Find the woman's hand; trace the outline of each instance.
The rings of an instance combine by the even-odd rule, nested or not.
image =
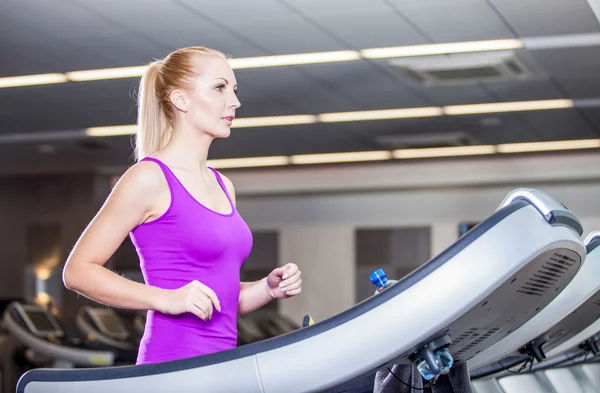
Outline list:
[[[165,314],[174,315],[181,314],[187,312],[193,313],[201,319],[207,321],[211,319],[214,309],[221,312],[220,302],[214,291],[199,281],[195,280],[188,284],[175,290],[165,290],[159,304],[158,311]]]
[[[300,277],[301,273],[297,265],[292,263],[289,263],[284,266],[273,270],[268,276],[266,280],[270,295],[275,299],[282,299],[294,296],[300,294],[302,289],[301,287],[302,281]]]

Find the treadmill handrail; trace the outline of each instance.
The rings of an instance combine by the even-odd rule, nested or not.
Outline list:
[[[583,227],[579,220],[568,208],[558,201],[545,193],[535,189],[523,188],[519,188],[509,193],[501,204],[499,208],[502,208],[518,200],[525,200],[531,203],[537,209],[547,222],[553,225],[561,225],[569,227],[576,231],[580,236],[583,235]]]
[[[178,370],[194,368],[226,362],[251,356],[277,348],[284,343],[286,345],[301,341],[334,328],[353,319],[399,295],[409,289],[420,280],[439,268],[486,233],[495,225],[522,208],[528,207],[532,204],[525,200],[512,202],[509,206],[497,211],[455,242],[455,243],[386,290],[377,295],[364,300],[352,308],[344,311],[334,317],[301,329],[275,337],[252,343],[232,349],[193,358],[176,360],[155,364],[146,364],[113,368],[99,368],[85,371],[95,379],[109,379],[125,377],[150,375],[155,374],[158,369],[162,373]],[[69,378],[67,374],[61,375],[43,370],[34,370],[38,374],[38,378],[55,381]],[[21,385],[25,385],[32,374],[25,374],[22,378]]]

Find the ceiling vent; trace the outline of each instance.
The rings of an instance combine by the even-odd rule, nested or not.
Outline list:
[[[375,142],[386,149],[410,149],[423,148],[446,147],[468,146],[482,144],[466,132],[460,131],[455,132],[429,133],[387,135],[380,135],[375,137]]]
[[[388,63],[393,67],[399,69],[406,76],[419,84],[428,86],[435,85],[474,83],[492,80],[522,79],[531,76],[531,72],[519,58],[511,51],[455,54],[450,55],[392,59]]]

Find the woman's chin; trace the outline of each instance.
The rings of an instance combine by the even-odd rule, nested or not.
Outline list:
[[[216,131],[212,133],[213,137],[221,139],[227,138],[231,135],[231,131],[228,127],[227,129],[221,130],[216,130]]]

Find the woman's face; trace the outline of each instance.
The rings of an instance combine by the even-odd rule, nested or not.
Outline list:
[[[232,69],[226,60],[218,57],[212,57],[198,56],[197,65],[202,71],[194,81],[193,89],[185,94],[186,106],[187,110],[185,114],[186,122],[195,129],[217,138],[227,138],[230,134],[230,128],[235,117],[235,112],[241,105],[237,97],[237,82]]]

